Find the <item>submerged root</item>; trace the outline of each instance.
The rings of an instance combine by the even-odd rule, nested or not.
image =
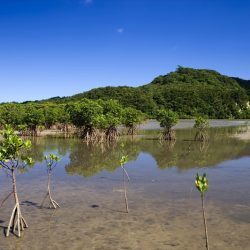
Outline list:
[[[92,142],[101,141],[102,139],[102,135],[98,130],[93,127],[86,127],[81,131],[80,132],[81,137],[84,141],[88,142]]]
[[[137,127],[134,125],[132,125],[128,127],[127,135],[131,135],[132,136],[136,135],[136,131]]]
[[[209,136],[207,132],[208,131],[197,131],[196,135],[195,136],[195,141],[203,141],[201,142],[208,141],[209,140]]]
[[[21,212],[19,203],[16,203],[16,204],[13,210],[12,211],[11,217],[10,219],[6,233],[6,237],[8,237],[10,232],[11,227],[14,235],[17,230],[17,236],[20,237],[21,237],[21,231],[25,230],[24,229],[24,228],[28,228],[28,225],[26,221],[22,215]]]
[[[164,129],[160,135],[160,140],[165,140],[172,141],[176,140],[175,130],[174,130],[170,128],[171,129],[167,128],[169,129]]]
[[[49,198],[49,208],[54,208],[52,209],[60,208],[59,204],[54,200],[52,198],[49,191],[48,193],[47,191],[47,193],[44,198],[40,206],[40,208],[43,208],[44,206],[44,204],[47,198]]]
[[[117,128],[115,126],[111,126],[106,130],[105,135],[107,141],[114,141],[118,139],[119,134]]]

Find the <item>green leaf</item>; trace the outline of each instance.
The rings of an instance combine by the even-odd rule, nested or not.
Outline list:
[[[208,189],[208,181],[206,175],[206,173],[203,174],[203,176],[200,176],[197,172],[195,183],[195,185],[198,190],[201,194],[204,194]]]

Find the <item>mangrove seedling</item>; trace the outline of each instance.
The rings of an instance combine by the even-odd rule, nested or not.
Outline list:
[[[206,249],[209,250],[208,233],[206,219],[205,209],[204,200],[204,195],[205,193],[208,189],[208,182],[205,172],[202,177],[197,172],[197,174],[195,182],[196,187],[200,193],[201,195],[202,206],[203,216],[203,220],[205,233],[206,245]]]
[[[53,199],[52,199],[50,186],[51,182],[51,178],[53,169],[56,167],[57,163],[60,159],[60,157],[53,154],[48,154],[50,155],[44,156],[44,160],[46,161],[47,171],[48,178],[47,185],[47,192],[41,204],[41,208],[42,208],[44,203],[47,198],[49,198],[49,207],[52,208],[57,209],[55,208],[60,207],[58,203]]]
[[[125,168],[125,165],[128,161],[128,155],[125,155],[123,154],[120,160],[120,165],[123,171],[123,181],[124,197],[126,209],[126,213],[130,212],[129,211],[127,195],[126,182],[126,177],[128,182],[130,181],[130,178]],[[123,150],[124,145],[122,143],[121,147]]]
[[[17,229],[17,236],[20,237],[23,230],[29,226],[26,221],[22,215],[20,205],[19,198],[17,193],[16,176],[16,171],[18,170],[20,171],[25,169],[28,165],[32,166],[33,162],[32,158],[26,155],[26,151],[31,148],[31,140],[24,140],[18,137],[13,128],[9,125],[5,125],[4,129],[2,133],[3,139],[0,144],[0,167],[6,170],[7,174],[11,177],[12,181],[12,191],[5,197],[1,203],[1,206],[9,197],[13,196],[15,203],[15,205],[12,211],[6,233],[6,236],[10,236],[9,235],[11,227],[14,235]]]
[[[207,118],[201,117],[197,117],[195,120],[194,128],[197,130],[195,137],[195,140],[198,141],[208,141],[209,138],[208,133],[207,131],[209,127],[209,123]]]

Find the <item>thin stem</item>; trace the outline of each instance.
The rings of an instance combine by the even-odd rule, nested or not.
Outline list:
[[[40,206],[40,208],[42,208],[44,203],[48,196],[49,198],[49,203],[50,209],[52,206],[55,210],[58,206],[60,208],[59,204],[54,200],[52,199],[50,187],[51,179],[51,175],[52,173],[51,169],[48,169],[48,177],[47,188],[47,192]]]
[[[126,212],[128,213],[129,212],[128,203],[127,194],[126,190],[125,177],[125,173],[127,172],[123,171],[123,181],[124,195],[125,202],[126,208]],[[124,167],[123,170],[125,170]]]
[[[202,204],[203,215],[203,219],[205,232],[206,245],[206,249],[209,250],[208,234],[207,227],[206,218],[205,209],[204,200],[204,196],[202,192],[201,196]]]
[[[130,181],[130,178],[126,170],[123,165],[121,166],[127,177],[127,180]]]

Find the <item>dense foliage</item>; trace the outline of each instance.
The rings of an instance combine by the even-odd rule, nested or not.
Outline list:
[[[136,131],[138,123],[139,124],[143,122],[144,116],[142,112],[133,108],[129,107],[127,109],[126,107],[123,111],[122,117],[123,123],[128,130],[128,132],[127,130],[128,135],[134,135]]]
[[[178,123],[178,117],[177,113],[176,113],[171,110],[168,110],[162,109],[157,111],[156,118],[160,123],[160,126],[164,129],[162,135],[162,139],[167,140],[174,140],[175,138],[175,134],[173,129],[171,128]]]

